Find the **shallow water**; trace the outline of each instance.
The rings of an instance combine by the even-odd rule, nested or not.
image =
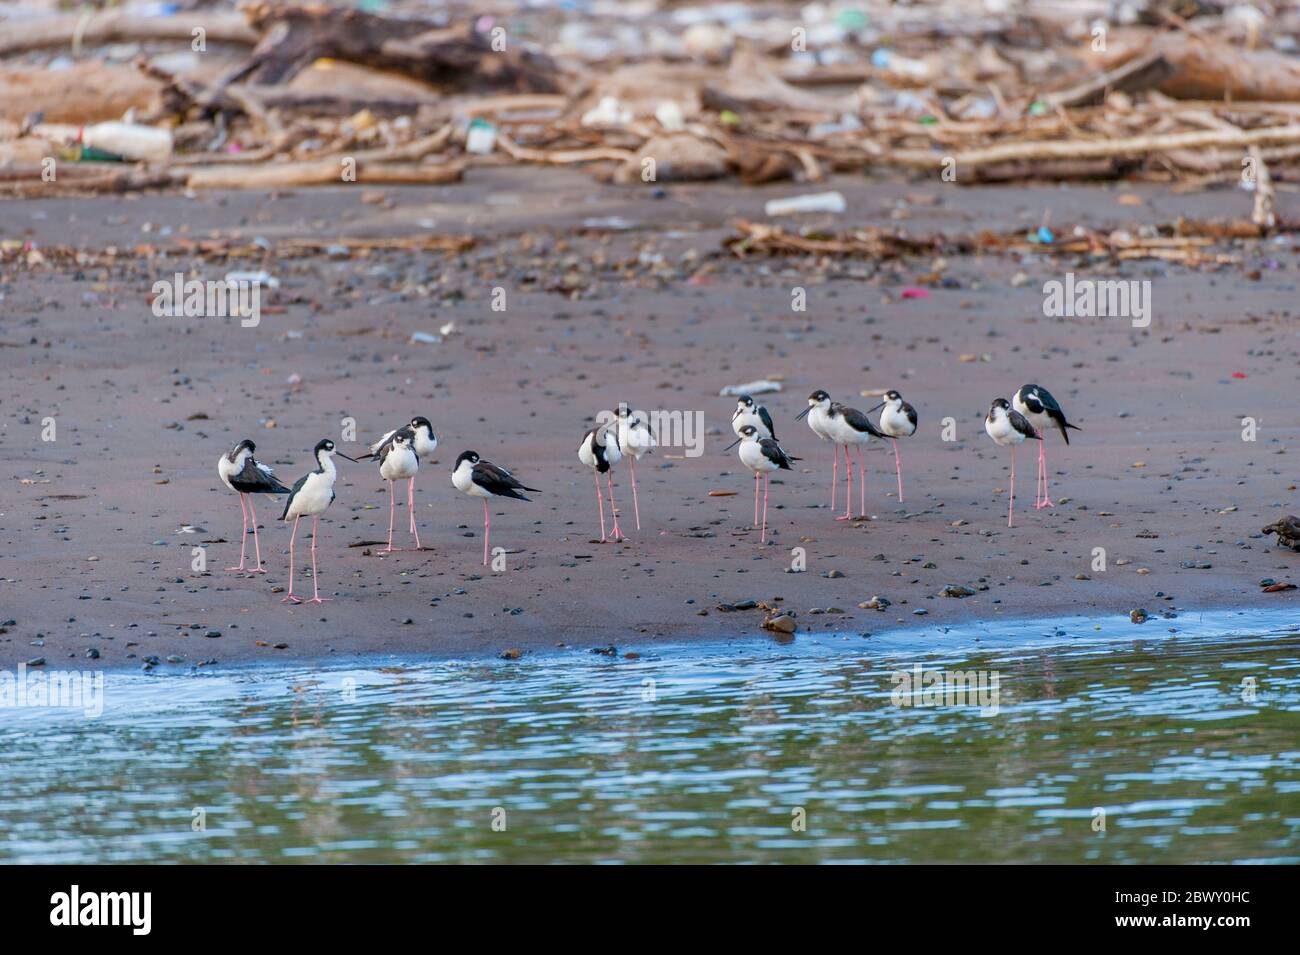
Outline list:
[[[1300,628],[1271,618],[1222,615],[1094,626],[1075,621],[981,626],[859,637],[800,636],[790,644],[756,642],[657,648],[634,660],[575,652],[505,661],[453,661],[346,669],[255,669],[189,676],[108,675],[104,714],[34,707],[0,710],[0,862],[238,861],[243,862],[555,861],[1300,862]],[[895,673],[938,670],[998,674],[996,705],[896,706]]]

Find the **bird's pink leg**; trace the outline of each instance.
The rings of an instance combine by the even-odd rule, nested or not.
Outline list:
[[[291,533],[290,550],[290,572],[288,594],[281,600],[284,602],[301,603],[301,598],[293,594],[296,531],[297,532],[300,517],[295,517],[293,528]]]
[[[243,571],[245,568],[245,556],[246,540],[248,528],[248,518],[243,493],[239,493],[239,497],[241,509],[241,515],[243,519],[243,529],[241,535],[241,557],[240,564],[236,567],[230,567],[224,568],[228,571]]]
[[[635,473],[635,457],[629,457],[629,464],[631,472],[631,478],[634,501],[634,510],[636,525],[636,529],[640,531],[639,512],[639,506]]]
[[[607,540],[603,510],[603,492],[599,485],[599,471],[593,470],[600,516],[601,536],[600,540],[603,544]]]
[[[487,498],[483,498],[485,526],[484,533],[484,552],[483,563],[486,567],[488,562],[490,522],[490,518]]]
[[[255,543],[255,550],[257,565],[251,572],[256,573],[266,573],[260,557],[260,545],[258,537],[257,520],[253,505],[253,496],[249,494],[248,501],[248,507],[252,525]]]
[[[388,534],[387,546],[382,553],[390,553],[395,551],[392,545],[392,540],[394,524],[395,504],[393,481],[389,479],[390,493],[390,524]]]
[[[760,474],[756,471],[754,474],[755,483],[754,492],[754,515],[753,526],[759,526],[759,484]]]
[[[418,534],[418,528],[414,514],[413,491],[414,477],[408,478],[408,508],[410,520],[409,523],[409,532],[414,535],[417,551],[422,550],[422,546]]]
[[[835,511],[835,490],[840,482],[840,446],[831,440],[831,450],[833,454],[831,468],[831,511]]]
[[[896,438],[892,438],[893,445],[896,461],[896,470],[898,482],[898,500],[900,504],[903,503],[903,492],[901,476],[901,463]]]
[[[1040,507],[1055,507],[1054,503],[1052,503],[1048,494],[1048,473],[1045,456],[1045,441],[1040,441],[1040,464],[1042,488],[1042,502]]]
[[[612,482],[612,468],[607,474],[608,485],[611,504],[611,509],[613,516],[613,526],[612,531],[616,541],[622,540],[623,536],[620,529],[618,519],[617,510]]]
[[[318,515],[313,515],[312,536],[311,552],[313,576],[313,597],[310,602],[321,603],[334,598],[321,598],[318,593],[317,576],[316,549],[316,542],[318,534]]]
[[[844,515],[837,518],[837,520],[846,521],[851,519],[851,498],[852,476],[852,463],[849,450],[847,445],[844,445],[844,451],[846,462],[846,511]]]
[[[1009,498],[1008,528],[1012,526],[1012,522],[1014,509],[1014,492],[1015,470],[1015,445],[1011,444],[1011,451],[1010,487]]]
[[[769,478],[765,476],[764,481],[763,508],[760,543],[765,543],[766,520],[768,502],[768,498]]]
[[[865,518],[867,514],[865,507],[865,466],[862,452],[863,448],[859,445],[859,452],[858,456],[860,480],[860,516]]]

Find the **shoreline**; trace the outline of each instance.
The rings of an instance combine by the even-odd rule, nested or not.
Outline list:
[[[1293,447],[1300,421],[1277,401],[1300,358],[1293,257],[1274,263],[1271,242],[1231,246],[1241,264],[1207,269],[1152,262],[1088,265],[999,254],[884,262],[767,257],[739,260],[721,247],[726,222],[773,191],[737,186],[672,187],[663,201],[566,171],[517,177],[499,169],[450,189],[380,189],[402,203],[395,223],[345,188],[273,195],[259,209],[249,196],[9,203],[43,242],[73,227],[86,248],[104,248],[150,223],[230,234],[313,234],[315,217],[328,213],[346,233],[401,233],[426,214],[451,233],[473,225],[481,245],[455,254],[383,252],[348,258],[311,255],[273,263],[282,284],[256,329],[221,320],[154,318],[146,296],[160,274],[225,270],[193,252],[105,267],[20,269],[11,274],[0,331],[7,374],[0,390],[9,493],[0,516],[5,555],[0,603],[0,667],[42,657],[51,665],[139,666],[144,658],[227,664],[379,654],[470,653],[702,639],[723,629],[759,632],[760,614],[719,614],[717,604],[765,600],[795,611],[800,627],[852,633],[919,620],[942,625],[1009,616],[1125,613],[1177,605],[1295,608],[1298,591],[1261,594],[1260,579],[1295,580],[1300,560],[1263,539],[1259,528],[1297,510]],[[308,469],[313,444],[355,422],[348,454],[415,413],[431,417],[441,445],[415,481],[423,552],[379,557],[363,543],[385,538],[384,487],[375,467],[341,462],[337,501],[322,520],[319,566],[325,606],[282,607],[288,536],[271,501],[257,502],[268,574],[259,581],[220,572],[238,553],[238,500],[217,482],[215,459],[244,436],[289,484]],[[1025,190],[889,184],[837,177],[852,212],[823,221],[831,229],[890,224],[904,202],[910,230],[1008,228],[1043,219],[1127,227],[1232,208],[1238,196],[1097,187]],[[599,546],[590,472],[577,462],[576,445],[596,414],[619,404],[702,415],[704,455],[663,447],[638,467],[643,532],[633,532],[627,472],[615,472],[628,543]],[[898,504],[891,448],[876,441],[866,452],[869,521],[836,522],[828,507],[829,447],[793,418],[815,387],[865,410],[894,387],[921,413],[919,434],[900,442],[906,497]],[[1030,490],[1035,454],[1021,453],[1015,528],[1006,528],[1007,455],[982,433],[989,401],[1033,380],[1052,390],[1082,430],[1068,447],[1048,436],[1054,510],[1034,511]],[[750,526],[752,478],[725,447],[734,400],[717,396],[723,386],[780,375],[783,391],[765,396],[784,448],[804,460],[772,485],[768,546]],[[1045,319],[1041,287],[1069,269],[1152,280],[1155,306],[1148,329],[1104,318]],[[508,549],[505,573],[482,571],[481,508],[450,487],[450,465],[469,447],[543,491],[530,503],[503,501],[493,508],[492,543]],[[645,227],[633,232],[580,230],[587,216],[627,215]],[[413,333],[456,325],[440,343],[412,343]],[[858,607],[878,595],[892,601],[889,614]],[[553,239],[531,245],[526,231],[542,222]],[[1241,417],[1258,420],[1258,440],[1243,441]],[[807,312],[790,310],[794,286],[807,291]],[[205,548],[207,573],[192,571],[193,547]],[[509,309],[491,310],[494,288],[507,289]],[[804,550],[806,573],[789,574],[796,547]],[[964,599],[939,596],[948,584],[975,591]],[[41,440],[44,419],[57,422],[58,440]]]

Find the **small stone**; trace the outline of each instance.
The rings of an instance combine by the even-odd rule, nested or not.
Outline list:
[[[822,577],[830,579],[837,579],[842,578],[845,576],[843,572],[836,569],[833,569],[822,573]]]
[[[523,650],[519,648],[509,648],[499,653],[499,658],[506,660],[517,660],[521,658],[523,654]]]
[[[1141,624],[1146,622],[1148,618],[1148,612],[1144,609],[1135,609],[1130,612],[1130,621],[1136,624]]]
[[[964,598],[974,595],[975,591],[960,585],[948,585],[942,592],[942,596],[954,598]]]
[[[219,638],[222,636],[222,632],[219,630],[207,630],[204,635],[207,638]]]
[[[797,623],[794,618],[787,614],[783,614],[766,619],[763,624],[764,628],[775,632],[791,634],[797,631]]]

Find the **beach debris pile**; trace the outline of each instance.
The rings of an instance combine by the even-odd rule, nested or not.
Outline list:
[[[25,0],[0,12],[0,195],[17,196],[169,188],[276,189],[338,184],[456,183],[470,165],[580,165],[600,180],[636,184],[731,178],[747,183],[823,181],[833,171],[926,178],[955,183],[1117,179],[1174,182],[1183,185],[1237,184],[1256,193],[1252,221],[1260,231],[1274,230],[1273,183],[1297,178],[1300,170],[1300,60],[1293,56],[1300,33],[1300,9],[1278,3],[1159,0],[949,0],[909,6],[878,0],[688,5],[677,0],[506,2],[481,7],[400,0],[369,0],[357,8],[294,3],[128,4],[67,14],[52,0]],[[825,190],[772,213],[843,212],[843,197]],[[895,236],[828,240],[888,248]],[[772,232],[745,238],[751,244],[793,241]]]

